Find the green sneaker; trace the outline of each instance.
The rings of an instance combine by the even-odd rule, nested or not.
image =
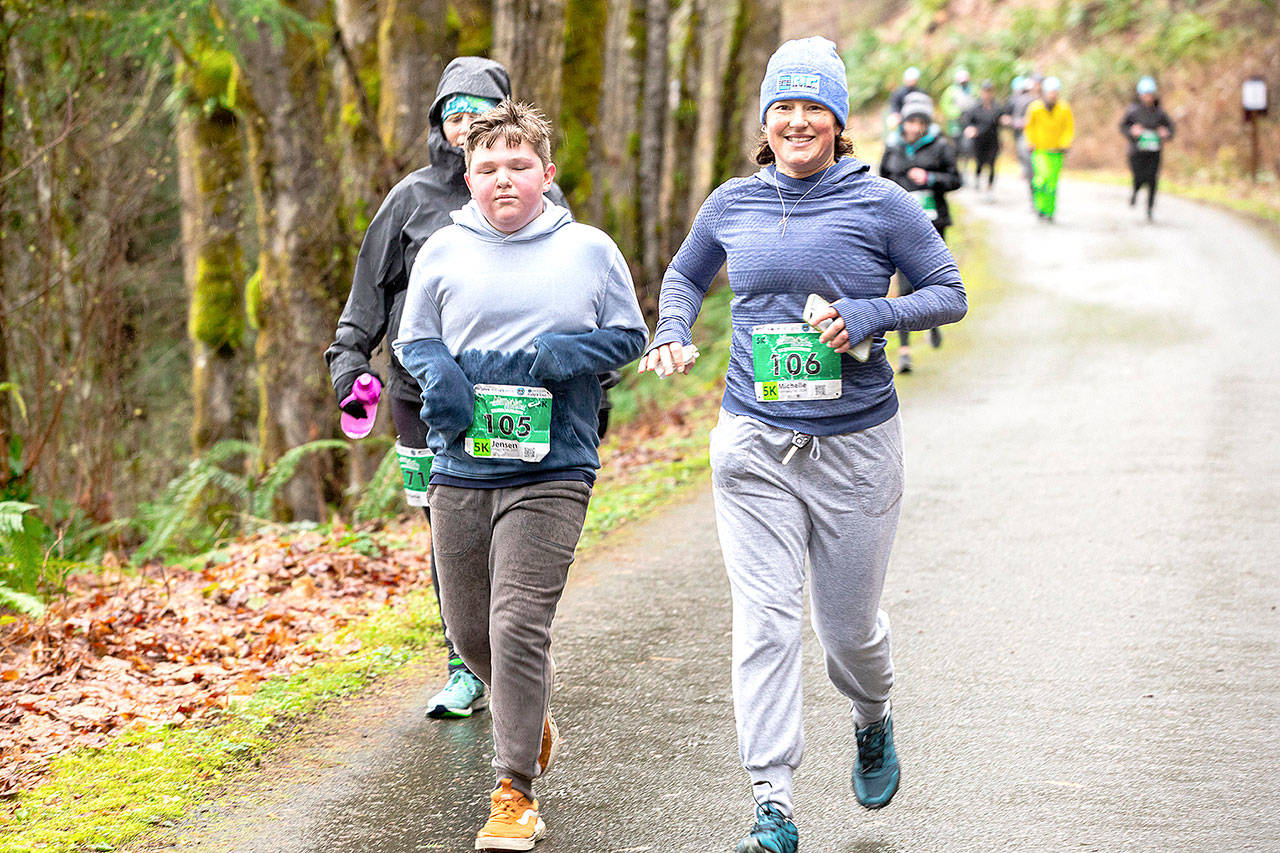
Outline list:
[[[900,780],[900,768],[894,744],[891,714],[886,716],[884,720],[856,730],[858,754],[852,774],[852,783],[858,802],[865,808],[875,810],[888,805],[898,788]]]
[[[795,853],[798,849],[798,833],[794,823],[770,802],[757,805],[755,824],[747,835],[735,846],[735,853]]]
[[[468,717],[475,711],[483,709],[489,704],[483,683],[473,674],[464,670],[455,670],[450,675],[445,687],[429,700],[427,716],[433,718],[461,718]]]

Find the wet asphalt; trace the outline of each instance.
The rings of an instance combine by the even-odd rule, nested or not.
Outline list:
[[[875,814],[858,808],[848,786],[854,743],[846,706],[826,680],[815,638],[806,632],[806,756],[796,782],[797,821],[805,853],[940,851],[1280,850],[1280,243],[1242,220],[1176,198],[1161,198],[1153,225],[1127,206],[1124,188],[1065,182],[1055,225],[1031,216],[1020,181],[1003,175],[995,198],[964,188],[957,200],[986,227],[994,272],[1008,284],[974,297],[969,318],[947,331],[943,351],[900,380],[909,482],[883,603],[892,618],[897,680],[892,701],[904,784],[891,806]],[[706,486],[579,561],[555,626],[558,686],[553,705],[566,744],[559,763],[538,787],[549,832],[540,853],[728,852],[750,823],[751,799],[736,750],[729,685],[729,604]],[[172,849],[292,852],[468,850],[487,813],[490,750],[487,713],[462,722],[426,721],[421,712],[440,680],[428,680],[341,724],[346,731],[303,764],[277,770],[248,797],[213,805],[200,823],[178,831]]]

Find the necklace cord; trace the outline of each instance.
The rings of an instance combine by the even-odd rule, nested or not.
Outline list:
[[[787,222],[792,215],[794,215],[796,209],[808,194],[818,187],[825,180],[825,176],[834,165],[834,163],[826,167],[817,181],[805,191],[793,205],[790,214],[787,213],[786,207],[781,192],[780,185],[775,176],[775,189],[777,192],[782,212],[782,217],[780,222],[781,228],[781,236],[785,236],[785,231]]]

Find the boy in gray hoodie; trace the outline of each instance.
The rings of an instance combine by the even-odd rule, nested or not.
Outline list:
[[[572,220],[568,211],[542,198],[554,175],[547,122],[531,107],[506,101],[473,122],[466,139],[467,181],[473,199],[425,243],[413,267],[395,354],[420,385],[429,446],[436,454],[428,491],[443,613],[458,654],[491,691],[496,782],[489,819],[477,836],[476,849],[529,850],[546,832],[531,785],[553,762],[559,738],[548,708],[554,675],[550,652],[550,628],[582,527],[598,463],[597,421],[601,392],[597,374],[622,367],[639,356],[648,337],[625,259],[606,233]]]

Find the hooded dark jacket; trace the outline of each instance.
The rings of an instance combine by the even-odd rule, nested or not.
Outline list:
[[[356,261],[351,292],[338,324],[335,340],[325,353],[333,387],[340,398],[347,394],[357,376],[370,370],[370,356],[382,340],[393,341],[397,338],[411,268],[420,248],[433,232],[451,223],[450,214],[470,202],[470,194],[464,180],[465,161],[462,149],[450,145],[444,137],[442,113],[445,100],[458,93],[501,100],[511,95],[509,75],[499,63],[480,57],[457,57],[443,70],[429,114],[428,150],[431,165],[410,173],[392,188],[368,227]],[[392,353],[387,392],[404,401],[415,402],[421,398],[418,384]],[[569,207],[563,193],[554,183],[546,197],[558,206]]]
[[[999,133],[1001,119],[1010,113],[1010,107],[994,99],[989,107],[979,100],[967,110],[961,121],[964,128],[975,127],[977,134],[973,141],[975,153],[993,155],[998,152],[1000,145]]]
[[[927,188],[933,191],[937,214],[934,225],[941,229],[951,224],[945,193],[961,188],[962,180],[956,164],[955,150],[943,136],[938,124],[931,124],[925,134],[913,144],[906,144],[899,131],[892,134],[887,142],[879,170],[880,176],[893,181],[910,193]],[[915,167],[923,168],[929,176],[926,184],[917,184],[907,176],[908,171]]]
[[[1174,126],[1172,121],[1157,99],[1152,107],[1145,106],[1140,100],[1136,100],[1130,104],[1125,113],[1120,124],[1120,131],[1125,137],[1128,142],[1130,156],[1139,153],[1150,153],[1159,154],[1159,150],[1152,152],[1140,152],[1138,148],[1138,142],[1131,134],[1131,127],[1136,124],[1149,130],[1156,130],[1160,127],[1168,128],[1169,137],[1162,141],[1162,145],[1174,137]]]

